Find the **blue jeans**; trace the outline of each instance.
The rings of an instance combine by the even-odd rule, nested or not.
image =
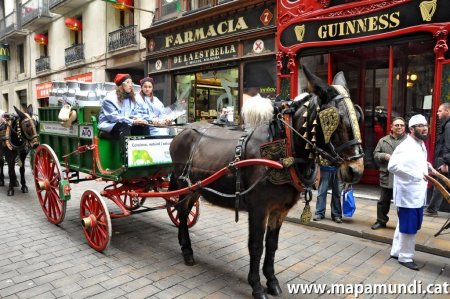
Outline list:
[[[331,216],[333,220],[337,217],[342,217],[341,197],[341,185],[338,178],[337,170],[331,170],[327,168],[320,168],[320,181],[319,185],[318,192],[315,215],[325,216],[327,191],[330,185],[332,190],[331,207]]]

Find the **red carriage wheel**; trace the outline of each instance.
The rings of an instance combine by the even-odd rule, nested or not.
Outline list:
[[[59,184],[63,177],[59,161],[54,151],[47,145],[43,144],[37,148],[34,156],[33,169],[35,185],[38,199],[42,209],[43,209],[44,213],[49,221],[54,224],[60,224],[65,218],[67,202],[61,199],[59,193]]]
[[[112,229],[110,215],[107,207],[101,196],[95,190],[86,190],[82,196],[80,204],[80,214],[81,222],[84,234],[90,246],[94,249],[101,252],[109,245],[112,233]]]
[[[128,193],[130,191],[141,192],[145,192],[145,190],[134,190],[130,188],[126,190],[126,192],[116,196],[122,201],[125,208],[130,211],[135,210],[139,208],[145,203],[146,197],[139,197],[135,198],[131,197]],[[140,203],[135,202],[137,199]]]
[[[192,227],[196,224],[198,219],[200,215],[200,199],[198,198],[195,202],[188,216],[187,225],[188,223],[188,229]],[[174,224],[178,227],[179,227],[179,223],[178,212],[174,206],[169,206],[168,205],[167,210],[169,217]],[[174,203],[178,202],[179,198],[178,196],[172,196],[174,197],[170,197],[170,201],[166,198],[167,203],[173,202]]]

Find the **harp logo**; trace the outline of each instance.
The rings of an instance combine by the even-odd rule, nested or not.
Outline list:
[[[437,3],[436,5],[437,0],[431,0],[429,1],[425,1],[421,2],[419,6],[421,13],[423,21],[427,21],[427,22],[431,21],[432,18],[436,10]]]
[[[299,42],[302,42],[304,38],[305,32],[305,25],[300,25],[302,26],[295,26],[295,29],[294,29],[296,37]]]

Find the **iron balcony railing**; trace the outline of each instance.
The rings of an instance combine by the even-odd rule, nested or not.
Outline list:
[[[65,0],[49,0],[49,5],[50,9],[56,6],[62,2],[67,1]]]
[[[48,0],[30,0],[20,6],[22,7],[22,25],[29,23],[31,21],[36,18],[43,16],[50,16],[49,6],[48,4]]]
[[[108,50],[109,52],[113,51],[129,46],[133,45],[137,45],[137,25],[132,25],[130,26],[124,27],[117,30],[109,33],[108,44]]]
[[[4,36],[5,35],[18,28],[17,24],[17,16],[15,11],[13,11],[13,12],[9,14],[2,19],[0,19],[0,37]]]
[[[45,71],[50,70],[50,57],[42,57],[37,59],[36,60],[36,66],[35,64],[36,73],[39,73]]]
[[[65,49],[65,64],[67,65],[82,61],[84,60],[84,44],[77,44]]]

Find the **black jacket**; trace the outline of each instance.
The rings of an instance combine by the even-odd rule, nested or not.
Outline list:
[[[445,163],[450,166],[450,117],[440,124],[438,133],[436,141],[435,154],[435,161],[434,165],[436,168],[440,166]]]

